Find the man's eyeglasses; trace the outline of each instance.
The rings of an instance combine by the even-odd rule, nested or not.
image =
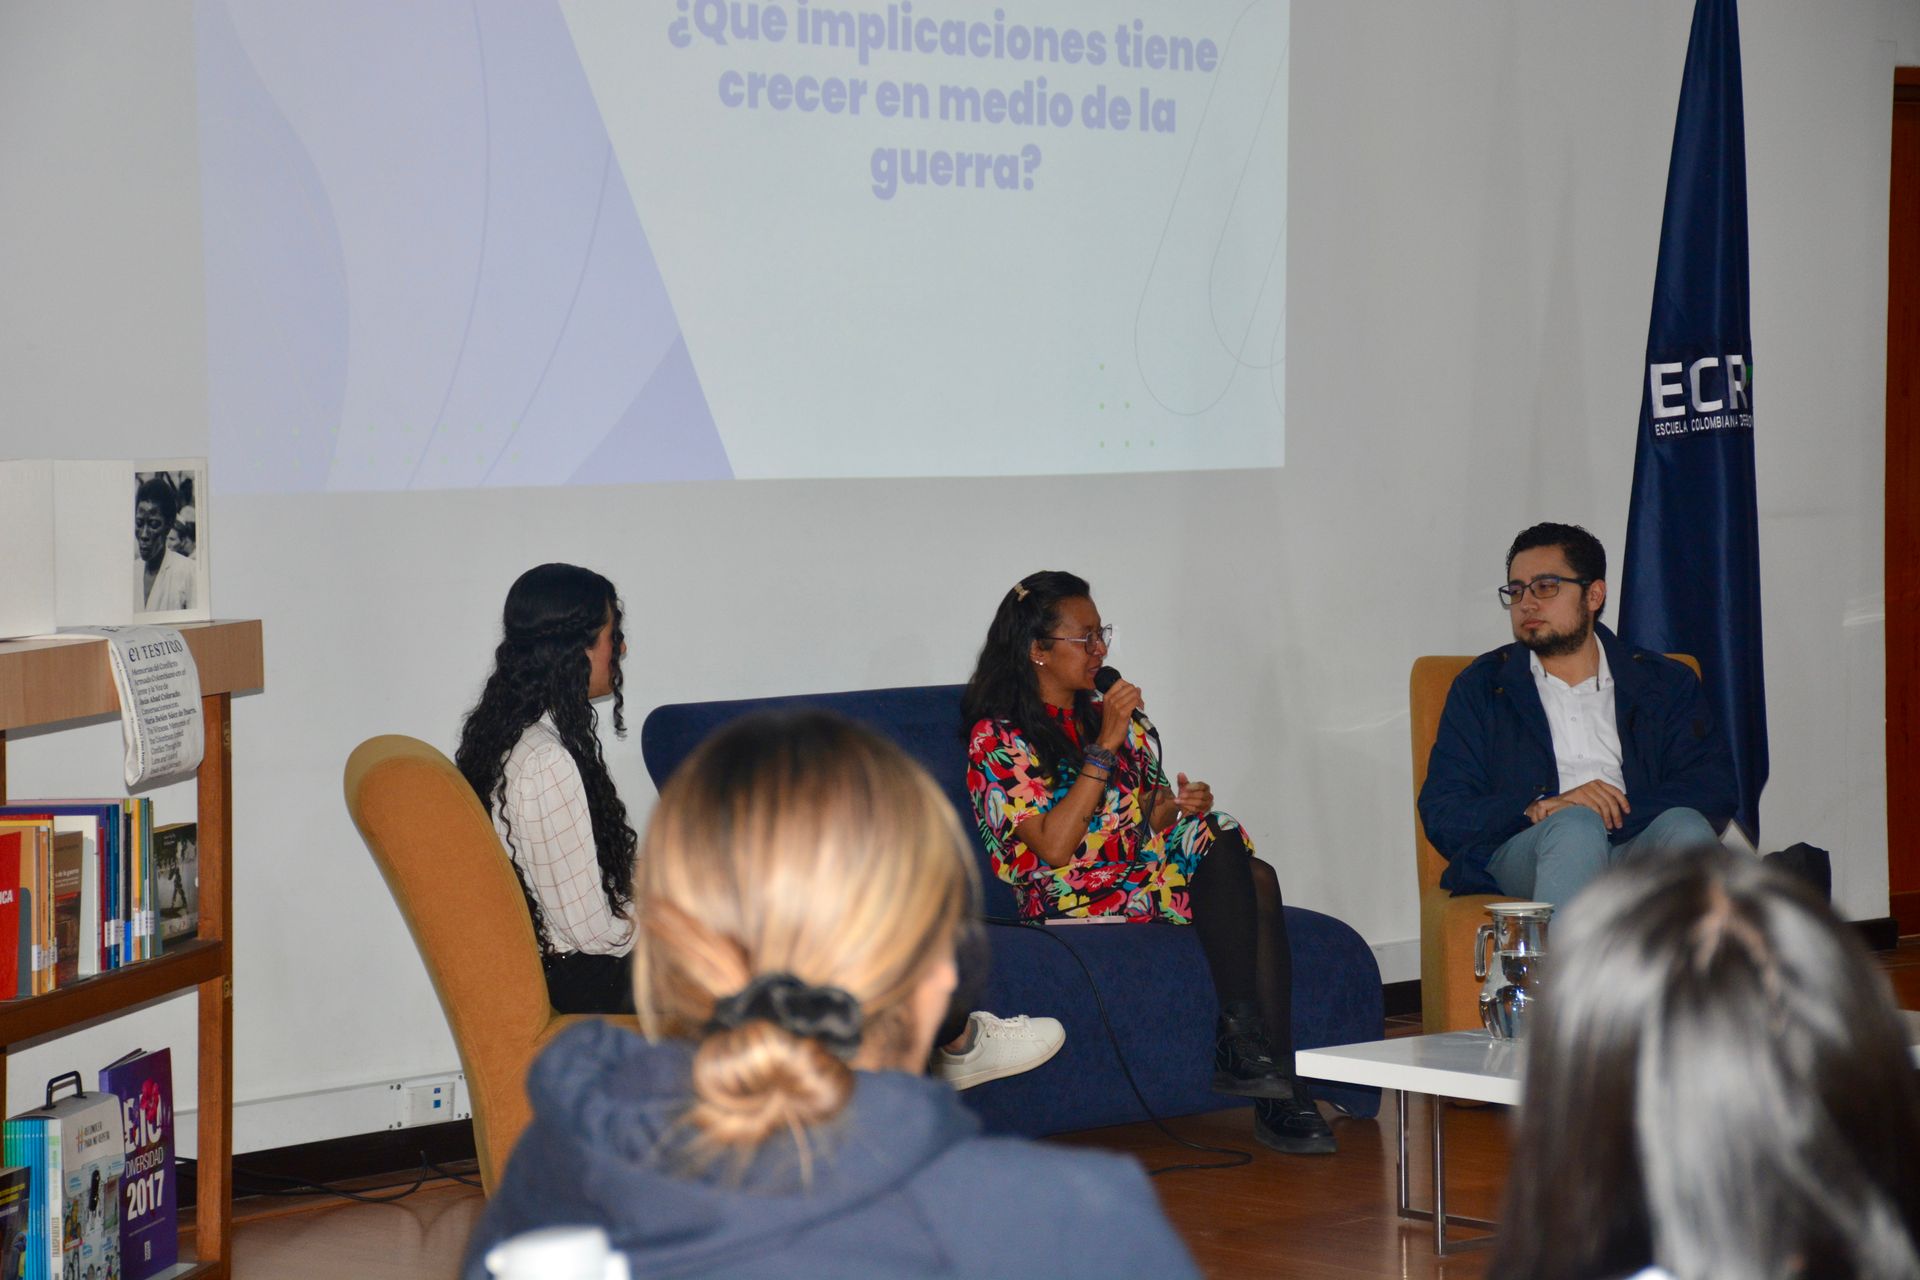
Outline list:
[[[1079,637],[1049,635],[1047,638],[1062,642],[1089,645],[1097,641],[1105,648],[1111,648],[1114,631],[1113,624],[1106,624],[1096,630]]]
[[[1597,580],[1592,578],[1568,578],[1550,574],[1537,576],[1529,582],[1512,581],[1496,589],[1498,597],[1503,607],[1512,608],[1529,590],[1536,599],[1544,602],[1555,597],[1563,584],[1573,584],[1583,590]]]

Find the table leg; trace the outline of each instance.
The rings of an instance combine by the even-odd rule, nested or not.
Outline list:
[[[1489,1246],[1496,1237],[1489,1235],[1463,1240],[1448,1240],[1447,1227],[1466,1227],[1492,1231],[1498,1228],[1496,1222],[1447,1212],[1445,1205],[1445,1151],[1444,1128],[1445,1099],[1428,1094],[1434,1208],[1430,1210],[1414,1208],[1411,1203],[1410,1168],[1407,1135],[1407,1092],[1396,1090],[1397,1212],[1399,1217],[1434,1223],[1434,1252],[1438,1257]]]
[[[1445,1156],[1444,1131],[1445,1101],[1437,1095],[1429,1095],[1429,1107],[1433,1184],[1433,1204],[1434,1250],[1437,1256],[1445,1256],[1448,1250],[1446,1234],[1447,1218],[1445,1207]]]
[[[1397,1209],[1400,1216],[1408,1216],[1411,1208],[1410,1191],[1410,1173],[1408,1160],[1407,1139],[1408,1122],[1407,1117],[1408,1095],[1404,1089],[1396,1092],[1397,1188]]]

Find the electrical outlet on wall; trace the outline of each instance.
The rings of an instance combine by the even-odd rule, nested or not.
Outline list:
[[[463,1091],[456,1087],[461,1078],[457,1075],[441,1075],[396,1082],[389,1087],[395,1098],[394,1120],[389,1124],[388,1129],[402,1129],[456,1119],[456,1095]]]

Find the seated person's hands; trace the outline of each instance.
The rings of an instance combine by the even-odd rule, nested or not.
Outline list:
[[[1176,791],[1163,787],[1156,789],[1149,816],[1151,824],[1157,831],[1170,826],[1182,816],[1203,817],[1215,807],[1210,785],[1202,781],[1191,781],[1182,773],[1176,775]]]
[[[1203,781],[1190,781],[1185,774],[1176,774],[1177,791],[1176,802],[1179,813],[1191,817],[1203,817],[1214,809],[1213,795],[1209,785]]]
[[[1623,792],[1601,779],[1593,779],[1556,796],[1543,797],[1530,804],[1525,811],[1529,821],[1536,824],[1552,814],[1573,804],[1591,809],[1599,815],[1608,830],[1618,830],[1632,808]]]

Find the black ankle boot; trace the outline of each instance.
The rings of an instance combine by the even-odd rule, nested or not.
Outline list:
[[[1259,1015],[1250,1009],[1229,1006],[1220,1016],[1216,1030],[1215,1065],[1213,1091],[1239,1096],[1267,1099],[1288,1099],[1294,1095],[1289,1075],[1273,1058]]]
[[[1254,1104],[1254,1132],[1257,1140],[1272,1149],[1287,1154],[1332,1154],[1338,1149],[1331,1130],[1304,1088],[1298,1088],[1291,1099],[1283,1100],[1257,1100]]]

